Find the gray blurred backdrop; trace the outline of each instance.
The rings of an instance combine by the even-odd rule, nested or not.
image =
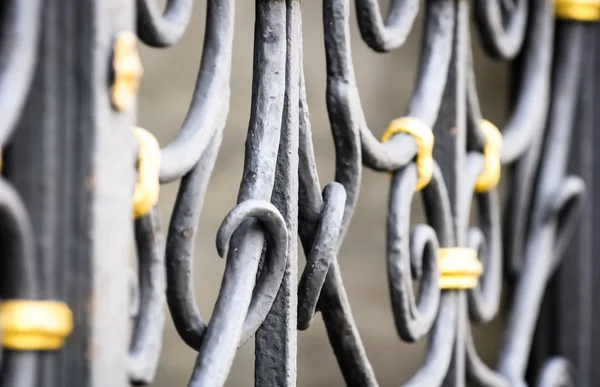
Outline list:
[[[425,340],[409,345],[399,340],[394,328],[387,288],[385,268],[385,221],[389,182],[389,176],[365,170],[359,202],[342,250],[338,257],[354,315],[368,354],[381,386],[397,386],[410,377],[422,361]],[[203,315],[209,317],[219,289],[224,263],[217,255],[215,247],[216,230],[226,213],[235,205],[243,163],[244,143],[248,124],[251,93],[253,42],[254,1],[239,1],[236,10],[236,24],[231,85],[231,104],[224,139],[204,205],[197,242],[194,274],[197,300]],[[156,134],[162,145],[167,144],[179,128],[189,105],[201,54],[205,21],[205,3],[198,1],[195,6],[194,16],[183,40],[169,49],[140,49],[145,70],[140,93],[139,124]],[[422,21],[417,23],[407,44],[399,50],[383,55],[372,51],[361,41],[353,16],[352,21],[353,44],[352,48],[363,107],[371,129],[379,137],[391,119],[402,115],[414,81],[421,37]],[[325,105],[325,66],[321,2],[311,1],[303,3],[304,63],[314,142],[322,185],[333,179],[334,154]],[[298,335],[298,386],[344,386],[343,381],[324,329],[321,317],[317,315],[310,329]],[[504,123],[506,112],[506,64],[492,62],[482,54],[475,31],[473,30],[478,87],[485,117],[500,125]],[[187,386],[196,354],[180,340],[168,315],[161,363],[154,386]],[[239,350],[229,377],[228,386],[253,386],[253,343],[249,343]],[[486,361],[494,362],[503,317],[498,317],[491,325],[476,328],[478,349]],[[162,187],[160,204],[164,230],[167,226],[178,184],[174,183]],[[413,212],[415,222],[422,218],[418,201]],[[305,260],[301,252],[300,264],[304,265]],[[387,8],[387,0],[382,3],[382,10]]]

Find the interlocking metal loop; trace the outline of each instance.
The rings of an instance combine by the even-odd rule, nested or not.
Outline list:
[[[344,189],[340,184],[333,182],[326,186],[323,192],[323,207],[315,234],[312,238],[314,242],[306,259],[307,263],[302,273],[298,286],[298,329],[303,330],[307,329],[315,313],[319,297],[332,261],[336,254],[343,216],[346,194]]]
[[[252,336],[268,312],[279,287],[285,266],[285,250],[287,242],[285,223],[279,212],[270,203],[258,200],[249,199],[238,204],[228,215],[223,222],[217,235],[217,249],[221,257],[227,257],[230,242],[236,231],[243,222],[258,219],[267,232],[268,240],[268,248],[261,272],[257,279],[253,297],[247,314],[243,332],[240,341],[242,343]],[[176,327],[186,343],[195,349],[199,350],[207,327],[200,316],[194,301],[193,289],[187,287],[185,282],[178,279],[183,275],[190,276],[189,272],[185,273],[185,268],[179,265],[172,267],[173,263],[169,263],[168,271],[170,284],[167,295]],[[183,231],[185,239],[192,239],[192,230]],[[180,254],[184,251],[176,251],[170,250],[171,254]],[[172,277],[177,274],[177,279]]]
[[[258,327],[264,320],[271,307],[282,279],[285,267],[285,261],[288,238],[286,231],[285,222],[279,211],[271,203],[249,199],[238,204],[225,218],[217,234],[217,250],[222,258],[228,257],[229,244],[233,235],[244,221],[258,219],[268,232],[267,237],[267,248],[261,270],[258,276],[253,298],[250,304],[241,341],[243,343],[253,335]]]
[[[276,161],[266,156],[255,165],[253,160],[261,160],[260,154],[271,155],[279,140],[279,133],[274,128],[283,107],[282,91],[276,98],[270,98],[270,91],[260,94],[264,99],[256,104],[257,116],[264,117],[263,112],[269,112],[273,118],[251,123],[255,144],[251,149],[257,153],[246,167],[239,204],[222,225],[218,245],[221,253],[229,252],[221,292],[213,314],[213,321],[221,321],[220,313],[234,325],[204,324],[195,304],[192,285],[189,278],[193,252],[192,247],[201,203],[221,139],[221,132],[227,107],[233,8],[233,2],[217,4],[209,1],[207,35],[215,38],[204,45],[206,54],[202,63],[196,96],[186,122],[201,118],[210,132],[197,131],[196,126],[188,126],[193,133],[184,129],[172,144],[165,148],[161,165],[161,181],[167,181],[184,173],[167,238],[167,301],[177,329],[184,341],[199,351],[198,364],[193,374],[191,384],[203,384],[202,380],[214,380],[216,368],[210,364],[218,364],[233,355],[239,342],[243,342],[254,333],[270,309],[284,274],[287,237],[285,223],[276,209],[267,202],[273,182],[273,174],[256,175],[256,171]],[[272,78],[285,76],[284,68],[274,74],[274,68],[267,65],[262,75],[255,79],[260,88],[266,90]],[[267,252],[262,273],[256,281],[255,297],[251,298],[265,233],[267,237]],[[197,164],[189,173],[186,167],[175,166],[178,172],[171,173],[174,160],[179,165],[186,163]],[[264,49],[284,43],[282,39],[264,40]],[[206,112],[221,122],[215,125],[206,121]],[[222,346],[221,335],[232,341],[232,346]],[[212,85],[222,90],[223,94],[207,92]],[[254,241],[246,247],[238,245],[249,238]],[[217,379],[226,378],[226,370],[218,372]],[[273,56],[273,67],[283,63]],[[213,65],[217,72],[203,73]],[[252,259],[248,259],[248,248],[253,249]],[[203,146],[195,142],[194,138],[207,143]],[[269,105],[280,107],[269,111]],[[212,357],[206,359],[206,353],[212,353]],[[229,242],[236,247],[227,248]],[[261,220],[258,224],[253,217]],[[219,71],[224,76],[219,79]]]
[[[346,200],[343,204],[344,208],[344,216],[342,222],[342,229],[336,243],[336,256],[332,257],[328,272],[317,305],[317,310],[321,312],[334,351],[351,355],[347,357],[341,357],[344,378],[350,383],[366,380],[371,383],[376,382],[374,373],[366,357],[353,317],[342,280],[337,257],[348,223],[347,217],[354,207],[357,193],[356,175],[352,172],[359,168],[357,161],[358,152],[346,152],[347,147],[357,147],[356,136],[345,137],[341,127],[332,127],[336,149],[337,180],[348,178],[343,185],[346,192]],[[314,237],[323,205],[315,162],[303,72],[301,68],[300,73],[300,107],[299,164],[299,219],[298,232],[305,252],[310,251],[315,242]]]

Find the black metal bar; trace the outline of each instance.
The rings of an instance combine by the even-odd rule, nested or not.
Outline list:
[[[26,206],[33,224],[37,280],[41,287],[41,298],[65,300],[73,311],[74,330],[61,351],[42,352],[39,370],[36,386],[126,386],[127,311],[126,259],[131,241],[131,191],[134,179],[135,154],[130,130],[133,119],[133,112],[117,114],[111,107],[109,87],[113,41],[117,32],[132,28],[133,2],[88,0],[79,2],[52,0],[43,2],[39,52],[32,88],[15,134],[6,151],[6,176],[15,185]]]
[[[597,88],[598,42],[598,26],[594,24],[583,25],[584,40],[583,44],[585,48],[582,60],[582,78],[577,96],[578,109],[573,124],[575,128],[574,132],[570,170],[580,175],[585,182],[587,189],[581,221],[563,261],[556,273],[544,300],[543,314],[537,328],[534,356],[530,364],[531,372],[538,368],[543,359],[551,356],[564,355],[575,368],[578,385],[585,386],[593,386],[600,383],[600,375],[594,366],[594,350],[598,345],[598,336],[594,328],[594,317],[597,313],[594,292],[595,284],[598,273],[594,258],[596,242],[593,231],[598,228],[595,216],[596,209],[594,198],[596,187],[595,149],[598,142],[596,108],[598,104]],[[559,54],[557,61],[565,56]]]
[[[466,230],[464,222],[469,218],[463,197],[471,188],[465,184],[466,146],[466,112],[468,44],[468,4],[463,0],[455,0],[454,4],[455,8],[454,37],[452,45],[452,55],[441,106],[434,128],[435,139],[434,158],[440,167],[444,182],[448,190],[456,239],[452,242],[457,246],[464,246],[466,242]],[[464,292],[458,292],[450,291],[442,297],[441,304],[451,304],[456,311],[454,346],[451,362],[443,386],[464,386],[466,382],[465,373],[465,347],[461,344],[466,342],[466,296]]]
[[[295,386],[297,373],[297,299],[298,244],[297,238],[291,237],[288,241],[286,256],[286,267],[280,287],[269,313],[256,333],[255,366],[255,386]],[[286,0],[286,74],[284,108],[282,118],[280,142],[278,151],[276,173],[279,177],[275,181],[271,200],[286,220],[288,236],[298,235],[298,161],[300,105],[299,98],[300,77],[301,27],[300,0]]]

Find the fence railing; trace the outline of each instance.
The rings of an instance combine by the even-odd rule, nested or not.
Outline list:
[[[594,304],[600,265],[595,264],[596,193],[597,89],[599,2],[579,0],[392,0],[384,18],[378,0],[322,0],[327,81],[326,102],[335,149],[335,180],[322,186],[317,175],[304,77],[301,6],[300,0],[256,0],[252,102],[238,202],[224,219],[217,235],[217,251],[227,261],[219,293],[209,321],[198,310],[191,278],[195,237],[204,197],[224,133],[229,107],[231,67],[236,1],[206,0],[206,25],[201,63],[188,113],[175,139],[160,150],[151,130],[135,127],[136,96],[142,70],[136,49],[136,37],[151,47],[167,47],[180,40],[190,21],[194,0],[168,0],[164,12],[155,0],[9,0],[0,6],[0,143],[5,161],[0,186],[0,246],[3,252],[1,386],[118,386],[151,384],[159,364],[166,305],[181,339],[198,353],[189,386],[225,385],[237,348],[255,337],[255,386],[293,386],[297,384],[297,331],[309,329],[315,313],[320,312],[345,382],[353,387],[379,385],[356,326],[337,260],[359,193],[363,167],[391,174],[387,222],[387,281],[398,341],[429,340],[423,365],[405,385],[416,386],[596,386],[600,377],[592,362],[600,351]],[[354,73],[350,31],[352,5],[363,41],[376,52],[389,52],[403,45],[419,12],[425,15],[421,54],[411,98],[402,117],[392,117],[382,140],[376,138],[364,115]],[[512,63],[511,108],[506,125],[499,128],[481,116],[472,56],[471,22],[489,57]],[[479,357],[471,332],[472,325],[488,323],[499,313],[503,289],[508,293],[506,324],[498,364],[485,364]],[[156,207],[160,184],[179,180],[179,189],[168,227],[161,226]],[[410,225],[411,203],[416,195],[422,196],[427,224]],[[127,259],[132,241],[137,245],[138,274],[132,282]],[[502,201],[498,186],[501,177],[506,180],[508,199]],[[306,260],[299,260],[298,236]]]

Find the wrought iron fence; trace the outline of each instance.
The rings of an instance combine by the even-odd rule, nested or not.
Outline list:
[[[597,24],[600,2],[579,0],[392,0],[385,18],[376,0],[354,0],[361,37],[376,52],[388,52],[403,45],[419,11],[426,15],[418,74],[404,117],[393,117],[382,141],[375,137],[363,113],[350,51],[350,0],[322,0],[327,79],[326,100],[336,157],[335,180],[322,187],[317,176],[304,78],[300,0],[256,0],[252,104],[238,202],[226,216],[217,234],[217,251],[227,261],[219,294],[209,322],[203,318],[195,302],[192,280],[195,236],[203,200],[223,135],[229,104],[235,0],[206,0],[206,26],[201,64],[190,108],[176,138],[161,150],[150,131],[134,127],[135,99],[141,72],[133,29],[144,44],[166,48],[181,39],[191,18],[193,0],[168,0],[164,14],[155,0],[28,0],[9,0],[0,4],[0,108],[0,143],[5,152],[4,178],[0,179],[1,245],[3,250],[2,321],[3,348],[0,386],[114,386],[151,384],[159,361],[166,304],[181,339],[198,353],[189,386],[223,386],[239,346],[255,336],[255,386],[295,386],[297,330],[305,330],[319,311],[346,384],[371,387],[378,384],[355,323],[337,257],[357,201],[363,167],[391,174],[387,223],[387,272],[393,317],[400,341],[430,340],[422,366],[405,385],[416,386],[539,386],[596,385],[600,379],[592,364],[598,335],[593,335],[594,250],[595,202],[583,199],[586,188],[593,193],[596,110]],[[510,116],[501,130],[481,117],[471,54],[471,18],[488,55],[513,64]],[[508,318],[498,364],[493,368],[479,358],[471,333],[472,324],[486,324],[498,314],[503,286],[509,291]],[[180,186],[165,237],[155,208],[160,184],[178,180]],[[125,271],[128,244],[135,237],[139,271],[132,282]],[[413,196],[421,194],[428,224],[410,225]],[[501,174],[507,178],[508,200],[504,206],[497,187]],[[307,259],[299,273],[297,235]],[[135,324],[129,336],[127,323],[130,316]]]

